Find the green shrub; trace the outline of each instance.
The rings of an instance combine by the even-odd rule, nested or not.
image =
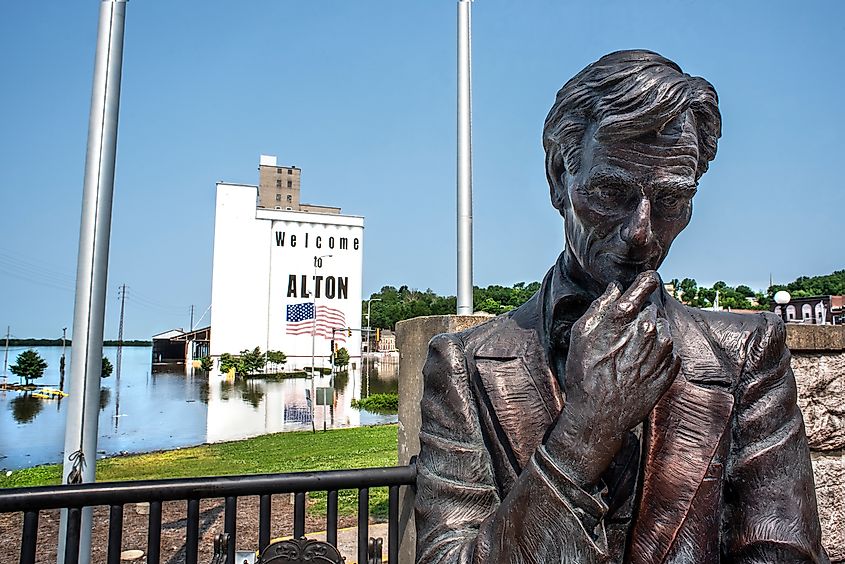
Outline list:
[[[360,400],[352,399],[351,406],[356,409],[364,409],[373,413],[386,414],[394,414],[398,412],[398,393],[381,393],[371,395]]]

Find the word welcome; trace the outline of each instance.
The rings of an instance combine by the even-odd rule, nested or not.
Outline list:
[[[316,235],[310,238],[313,243],[314,248],[321,249],[327,248],[333,250],[350,250],[350,241],[348,237],[341,237]],[[305,248],[309,248],[309,233],[305,232],[303,237],[298,238],[296,234],[288,234],[284,231],[276,231],[275,236],[276,246],[283,247],[287,245],[292,248],[296,248],[299,243]],[[359,250],[360,246],[360,241],[358,237],[353,237],[351,243],[352,250]]]

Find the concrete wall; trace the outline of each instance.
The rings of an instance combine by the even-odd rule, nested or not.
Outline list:
[[[845,562],[845,448],[845,326],[826,326],[789,324],[786,341],[793,354],[792,365],[798,386],[800,406],[804,417],[811,454],[824,544],[833,562]],[[409,464],[411,457],[419,453],[420,407],[423,385],[421,372],[426,358],[428,341],[436,334],[459,331],[485,321],[485,317],[463,316],[431,316],[412,319],[397,324],[397,346],[400,352],[399,397],[399,465]],[[414,495],[410,488],[402,488],[400,495],[400,563],[413,563],[416,538],[413,513]]]
[[[426,359],[430,339],[437,334],[461,331],[490,319],[490,316],[468,316],[447,315],[421,317],[398,322],[396,328],[396,343],[400,353],[399,374],[399,465],[407,465],[412,457],[419,453],[419,434],[421,422],[420,402],[423,389],[422,369]],[[400,491],[400,520],[399,525],[400,547],[400,563],[414,563],[416,536],[413,508],[414,504],[414,491],[403,486]]]

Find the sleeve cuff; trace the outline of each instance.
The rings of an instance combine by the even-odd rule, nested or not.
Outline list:
[[[606,545],[603,520],[608,510],[608,505],[601,498],[602,488],[597,488],[592,493],[583,489],[570,478],[564,470],[553,460],[543,444],[536,449],[534,457],[538,468],[545,479],[551,484],[561,497],[569,509],[579,520],[590,537],[599,544]]]

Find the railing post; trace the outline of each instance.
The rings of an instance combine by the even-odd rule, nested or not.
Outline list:
[[[229,496],[225,498],[224,521],[224,532],[229,534],[229,543],[227,543],[226,558],[226,564],[234,564],[236,540],[237,518],[237,497]]]
[[[369,506],[369,488],[360,488],[358,494],[358,563],[368,562],[368,553],[369,533],[368,528]]]
[[[187,504],[186,538],[185,551],[185,560],[186,564],[198,564],[198,558],[199,524],[199,499],[188,499]]]
[[[294,538],[300,538],[304,536],[305,532],[305,520],[306,492],[298,492],[295,494],[294,515],[294,530],[293,534]]]
[[[112,505],[110,509],[109,523],[108,550],[107,558],[108,564],[120,564],[120,559],[122,540],[123,518],[123,505]]]
[[[79,560],[80,532],[81,516],[81,508],[77,507],[67,509],[67,523],[65,539],[64,554],[64,564],[77,564]]]
[[[162,511],[162,502],[157,500],[150,502],[148,528],[147,559],[147,564],[160,564],[161,527]]]
[[[327,535],[327,541],[333,546],[337,547],[337,535],[338,513],[338,490],[332,490],[327,493],[327,523],[326,527]]]
[[[20,558],[20,564],[34,564],[36,555],[38,523],[39,515],[38,511],[26,511],[24,517],[24,525],[21,543]]]
[[[399,544],[399,532],[398,528],[399,512],[399,486],[390,486],[389,491],[388,530],[388,564],[398,564]]]
[[[263,552],[269,544],[271,536],[270,530],[271,522],[271,497],[268,493],[260,496],[259,523],[259,545],[258,549],[263,556]]]

